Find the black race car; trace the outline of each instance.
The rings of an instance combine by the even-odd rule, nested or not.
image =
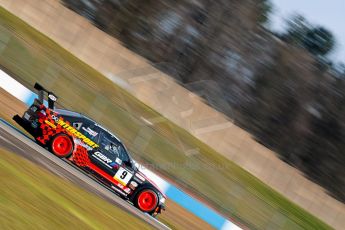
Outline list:
[[[79,113],[61,109],[55,109],[54,104],[58,98],[53,93],[46,90],[36,82],[34,88],[38,90],[38,97],[25,113],[22,117],[16,115],[12,118],[21,126],[32,135],[39,144],[46,148],[59,158],[65,158],[94,176],[122,197],[130,201],[136,207],[142,211],[150,214],[154,216],[160,213],[163,208],[166,197],[152,181],[139,171],[134,160],[132,159],[123,143],[113,134],[91,119]],[[48,104],[43,100],[46,93],[48,96]]]

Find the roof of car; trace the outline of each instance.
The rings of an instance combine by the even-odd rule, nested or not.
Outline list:
[[[76,112],[63,109],[55,109],[55,111],[59,114],[68,116],[79,117],[85,118],[89,119],[89,118],[84,116],[84,115],[81,114]]]

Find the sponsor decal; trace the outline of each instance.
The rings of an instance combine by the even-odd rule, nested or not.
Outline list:
[[[119,167],[119,166],[116,162],[112,162],[111,164],[110,162],[110,166],[115,169],[118,169]]]
[[[121,159],[117,157],[115,160],[116,163],[120,165],[122,164],[122,160]]]
[[[48,112],[44,112],[44,110],[42,110],[41,113],[48,114],[46,118],[43,120],[39,122],[43,123],[43,121],[46,125],[56,130],[61,128],[57,126],[59,125],[67,131],[67,133],[79,139],[85,144],[90,147],[87,148],[89,151],[91,146],[91,150],[92,149],[99,147],[99,145],[81,133],[74,127],[70,125],[68,121],[66,122],[61,118],[60,118],[54,114],[49,114],[50,110],[45,110]],[[97,135],[97,133],[92,130],[89,130],[93,132],[92,133]],[[55,125],[54,123],[55,121]]]
[[[139,184],[134,181],[130,182],[130,183],[128,187],[132,189],[133,190],[135,190],[137,187],[138,185]]]
[[[89,134],[94,137],[98,135],[98,133],[88,127],[89,128],[82,127],[83,130]]]
[[[84,143],[93,148],[96,148],[100,146],[88,138],[78,131],[73,127],[61,119],[60,118],[57,122],[57,124],[66,129],[66,131],[77,138],[81,139]],[[54,117],[52,116],[55,122],[57,117],[55,115]]]
[[[115,179],[124,186],[126,186],[131,178],[133,177],[133,174],[124,168],[122,167],[120,167],[119,170],[118,170],[113,178]]]
[[[111,164],[113,161],[106,156],[100,152],[94,152],[96,153],[92,154],[96,156],[104,162],[108,164]]]
[[[48,96],[49,99],[55,102],[57,99],[57,97],[52,94],[49,93]]]
[[[137,187],[139,185],[134,181],[132,181],[131,184],[132,186]]]
[[[44,122],[53,128],[56,129],[56,125],[52,123],[48,120],[44,120],[46,121]]]
[[[75,144],[83,147],[86,149],[88,150],[86,151],[91,151],[93,148],[89,146],[79,139],[75,139],[74,142]]]

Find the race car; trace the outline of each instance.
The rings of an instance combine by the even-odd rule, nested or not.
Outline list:
[[[99,124],[87,117],[79,113],[62,109],[55,109],[55,103],[57,100],[57,96],[40,85],[37,82],[34,87],[38,92],[38,96],[28,110],[24,112],[23,116],[16,115],[12,118],[28,132],[34,137],[37,143],[46,148],[56,156],[60,158],[64,158],[81,168],[110,188],[117,194],[131,203],[140,210],[153,216],[155,216],[165,209],[165,202],[166,196],[156,185],[139,170],[137,163],[133,160],[125,146],[120,139]],[[43,100],[47,96],[47,101]]]

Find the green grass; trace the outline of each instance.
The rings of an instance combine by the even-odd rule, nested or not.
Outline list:
[[[0,215],[1,229],[115,229],[152,229],[149,225],[128,213],[96,196],[91,194],[37,166],[26,160],[19,157],[0,148],[0,173],[1,177],[0,198]]]
[[[326,224],[291,202],[242,169],[165,118],[159,123],[151,127],[147,127],[140,117],[153,118],[161,117],[161,115],[139,101],[96,71],[75,57],[48,38],[1,8],[0,13],[0,51],[0,64],[26,86],[31,88],[35,82],[39,82],[56,93],[59,97],[60,104],[67,108],[81,112],[93,118],[118,135],[127,145],[136,159],[146,164],[155,165],[155,170],[202,199],[221,212],[252,228],[262,229],[266,228],[281,229],[330,229]],[[198,149],[199,154],[191,155],[186,154],[187,149]]]

